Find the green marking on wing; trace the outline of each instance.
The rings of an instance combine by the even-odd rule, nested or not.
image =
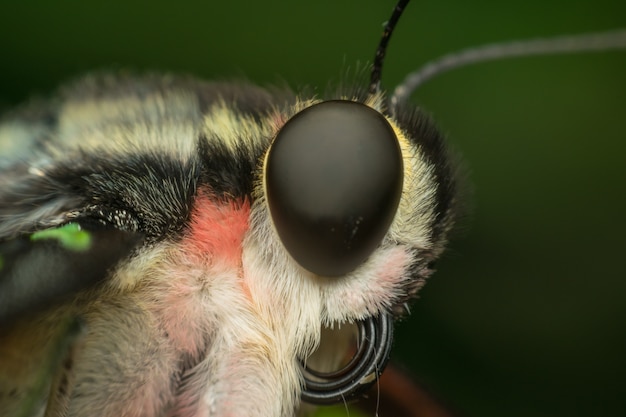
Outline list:
[[[79,252],[88,250],[91,246],[92,237],[90,233],[81,229],[80,225],[74,223],[70,223],[61,227],[43,230],[35,233],[31,235],[31,240],[36,241],[48,239],[56,239],[66,249]]]

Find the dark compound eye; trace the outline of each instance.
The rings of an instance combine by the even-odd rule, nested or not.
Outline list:
[[[395,132],[382,114],[361,103],[337,100],[319,103],[299,112],[282,127],[271,146],[266,160],[265,179],[267,198],[274,225],[284,246],[290,254],[303,268],[321,276],[340,276],[352,271],[365,261],[376,248],[386,234],[396,212],[402,191],[403,177],[403,166],[401,150]]]

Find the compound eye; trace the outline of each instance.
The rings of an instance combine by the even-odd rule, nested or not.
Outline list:
[[[285,248],[300,266],[318,275],[334,277],[353,271],[367,259],[380,243],[387,232],[396,212],[402,191],[403,179],[403,164],[401,150],[394,130],[382,114],[362,103],[337,100],[318,103],[296,114],[279,131],[268,152],[265,169],[265,183],[267,200],[275,228]]]

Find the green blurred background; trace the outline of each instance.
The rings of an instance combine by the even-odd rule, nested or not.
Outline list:
[[[468,67],[440,76],[421,89],[413,100],[432,113],[452,144],[464,157],[474,188],[474,214],[412,309],[412,317],[400,324],[394,357],[448,404],[465,416],[625,416],[626,410],[626,51],[620,52],[511,60]],[[320,92],[350,69],[371,59],[384,21],[393,6],[392,0],[364,1],[319,0],[315,1],[129,2],[118,0],[98,3],[81,1],[2,2],[0,6],[0,107],[5,109],[33,95],[47,95],[61,82],[95,68],[124,68],[192,73],[205,78],[246,78],[264,85],[287,82],[292,86],[317,86]],[[390,47],[383,77],[384,84],[392,88],[411,70],[444,53],[489,42],[626,27],[626,3],[622,0],[528,0],[522,1],[414,0],[402,19]]]

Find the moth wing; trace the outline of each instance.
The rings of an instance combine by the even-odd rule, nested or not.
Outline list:
[[[34,239],[38,234],[17,238],[0,243],[0,323],[7,323],[26,313],[40,310],[62,301],[82,290],[90,287],[104,280],[115,265],[130,254],[142,240],[141,234],[112,229],[104,229],[92,231],[81,230],[84,239],[89,239],[82,248],[76,243],[64,243],[60,237],[46,237]]]

